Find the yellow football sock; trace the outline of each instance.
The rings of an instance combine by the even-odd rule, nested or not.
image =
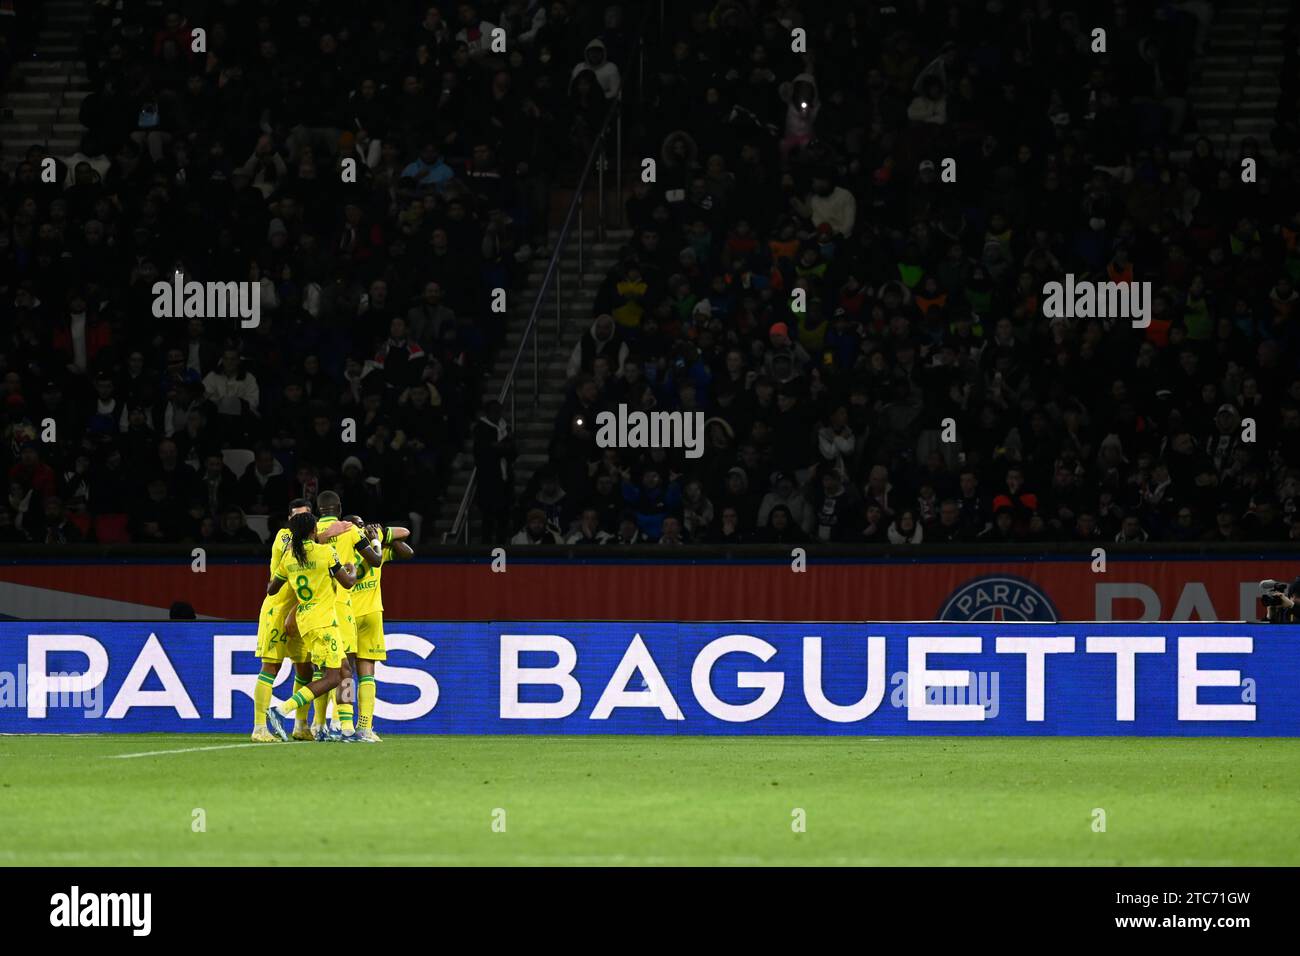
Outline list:
[[[366,730],[371,729],[376,695],[376,687],[373,675],[366,675],[358,678],[358,709],[357,730]]]
[[[351,732],[354,728],[357,679],[355,673],[341,682],[335,690],[334,703],[334,714],[341,728],[345,723]]]
[[[254,728],[265,728],[267,712],[273,695],[274,676],[264,672],[259,674],[255,685],[253,697],[254,703]]]
[[[328,705],[328,697],[319,699],[312,709],[312,728],[319,729],[324,727],[326,718],[326,709]],[[314,675],[315,679],[320,679],[322,675],[321,669],[317,668]]]
[[[336,706],[336,712],[340,725],[341,732],[347,736],[351,736],[354,732],[353,720],[354,710],[353,705],[349,703],[338,703]]]
[[[294,693],[292,697],[280,705],[279,711],[282,716],[287,717],[299,708],[309,705],[316,699],[316,696],[309,686],[305,686]]]
[[[309,706],[305,705],[297,708],[295,715],[295,728],[307,726],[309,715]],[[295,674],[294,683],[294,693],[297,693],[308,685],[309,681],[304,680]]]

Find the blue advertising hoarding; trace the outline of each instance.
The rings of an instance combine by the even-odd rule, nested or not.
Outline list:
[[[1294,736],[1300,729],[1300,635],[1294,627],[1236,623],[834,623],[388,622],[388,660],[377,668],[376,726],[381,732],[450,734],[951,735]],[[224,622],[0,622],[0,733],[248,732],[256,671],[255,625]],[[287,698],[290,676],[286,663],[275,696]]]

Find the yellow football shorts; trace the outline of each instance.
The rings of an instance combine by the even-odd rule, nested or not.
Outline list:
[[[337,626],[313,628],[306,634],[304,641],[309,651],[311,663],[324,669],[335,669],[340,668],[343,654]]]
[[[265,621],[259,627],[257,657],[264,661],[282,661],[286,658],[294,662],[306,661],[308,651],[304,641],[296,630],[289,631],[284,628],[285,619],[282,615],[277,622]]]
[[[347,654],[357,654],[357,632],[351,606],[347,604],[336,604],[336,617],[342,653]]]
[[[357,646],[356,655],[359,659],[374,660],[386,660],[386,651],[381,610],[360,616],[355,622],[357,639]]]

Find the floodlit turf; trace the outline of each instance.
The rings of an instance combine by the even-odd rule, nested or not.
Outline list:
[[[341,849],[359,864],[850,864],[1161,865],[1300,864],[1300,739],[438,737],[390,736],[379,746],[311,743],[245,746],[246,738],[206,735],[123,735],[86,737],[0,737],[0,864],[73,865],[234,865],[336,863]],[[795,808],[806,812],[806,833],[792,832]],[[1096,808],[1105,810],[1105,833],[1092,830]],[[505,832],[493,832],[494,812],[504,810]],[[205,816],[206,832],[193,832],[196,809]]]

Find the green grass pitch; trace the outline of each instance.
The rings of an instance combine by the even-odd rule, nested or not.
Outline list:
[[[521,864],[632,865],[978,865],[1300,865],[1300,739],[519,737],[389,736],[378,746],[305,743],[248,746],[244,737],[188,734],[154,735],[0,737],[0,865],[261,865],[337,863],[340,847],[367,865]],[[795,809],[805,812],[806,832],[794,832]],[[1105,811],[1105,832],[1094,832],[1094,810]],[[206,829],[195,832],[199,809]]]

